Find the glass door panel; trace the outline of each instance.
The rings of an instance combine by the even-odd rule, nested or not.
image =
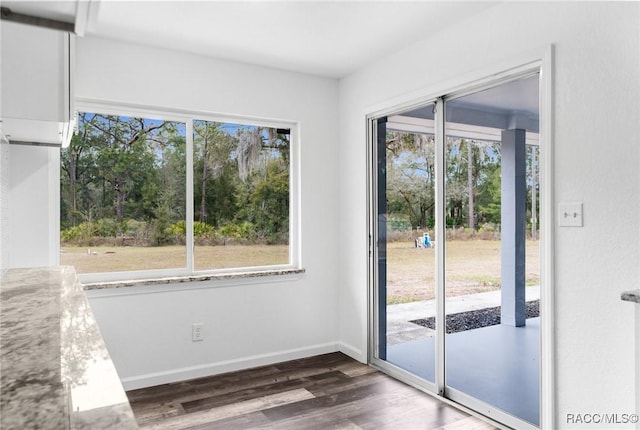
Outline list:
[[[434,248],[438,239],[435,235],[435,168],[434,103],[419,108],[377,120],[377,232],[378,330],[377,357],[426,381],[435,382],[435,295],[436,287],[435,252]]]
[[[537,199],[535,173],[537,151],[527,147],[538,143],[527,136],[538,132],[537,111],[538,75],[506,83],[480,92],[445,101],[445,213],[446,225],[445,258],[445,371],[446,391],[451,398],[471,406],[493,408],[535,425],[539,424],[539,323],[536,300],[539,296],[537,243],[533,242],[537,205],[531,203]]]

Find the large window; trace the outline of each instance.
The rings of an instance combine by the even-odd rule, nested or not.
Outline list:
[[[75,266],[78,273],[90,276],[89,281],[188,274],[201,271],[241,271],[296,267],[291,241],[295,218],[292,214],[292,155],[295,151],[291,124],[251,123],[226,119],[186,117],[155,115],[125,115],[82,112],[78,118],[78,130],[68,148],[61,151],[61,264]]]

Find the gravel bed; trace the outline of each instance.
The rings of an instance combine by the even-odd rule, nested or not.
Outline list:
[[[500,314],[501,306],[471,311],[447,315],[446,318],[446,333],[448,334],[500,324]],[[526,303],[526,319],[539,317],[539,300],[535,300]],[[409,322],[435,330],[435,317],[429,317],[429,318],[413,320]]]

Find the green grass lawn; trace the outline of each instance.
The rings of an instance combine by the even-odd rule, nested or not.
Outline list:
[[[61,264],[75,266],[77,273],[92,273],[145,270],[175,268],[184,268],[186,264],[186,248],[182,246],[140,247],[127,246],[123,247],[112,247],[104,246],[87,248],[63,246],[61,252]],[[288,245],[227,245],[225,246],[195,246],[194,261],[196,270],[219,269],[241,267],[287,264],[288,260]]]
[[[185,246],[144,247],[97,247],[87,248],[62,246],[61,264],[75,266],[78,273],[92,273],[177,268],[185,268]],[[500,289],[500,276],[501,259],[500,241],[476,240],[447,241],[445,283],[448,296],[454,296]],[[435,249],[415,248],[413,242],[394,242],[388,244],[387,263],[387,300],[389,304],[433,299],[435,286]],[[228,245],[224,246],[195,246],[195,270],[219,269],[287,264],[289,249],[287,245]],[[539,284],[539,261],[538,242],[527,241],[526,278],[527,285]]]
[[[499,289],[501,281],[501,242],[486,240],[451,240],[446,243],[445,256],[445,287],[449,296],[455,296]],[[389,304],[431,299],[435,297],[436,274],[435,267],[435,249],[415,248],[413,242],[393,242],[388,244],[387,253],[387,300]],[[535,285],[539,283],[539,242],[527,241],[526,248],[526,285]]]

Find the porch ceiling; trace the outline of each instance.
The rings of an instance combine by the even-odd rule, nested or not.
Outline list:
[[[539,133],[539,76],[535,75],[526,78],[517,80],[474,93],[447,100],[447,123],[500,130],[518,128],[523,129],[530,133]],[[434,120],[432,104],[400,114],[401,117],[417,118],[425,120]],[[482,136],[487,130],[479,131]]]

